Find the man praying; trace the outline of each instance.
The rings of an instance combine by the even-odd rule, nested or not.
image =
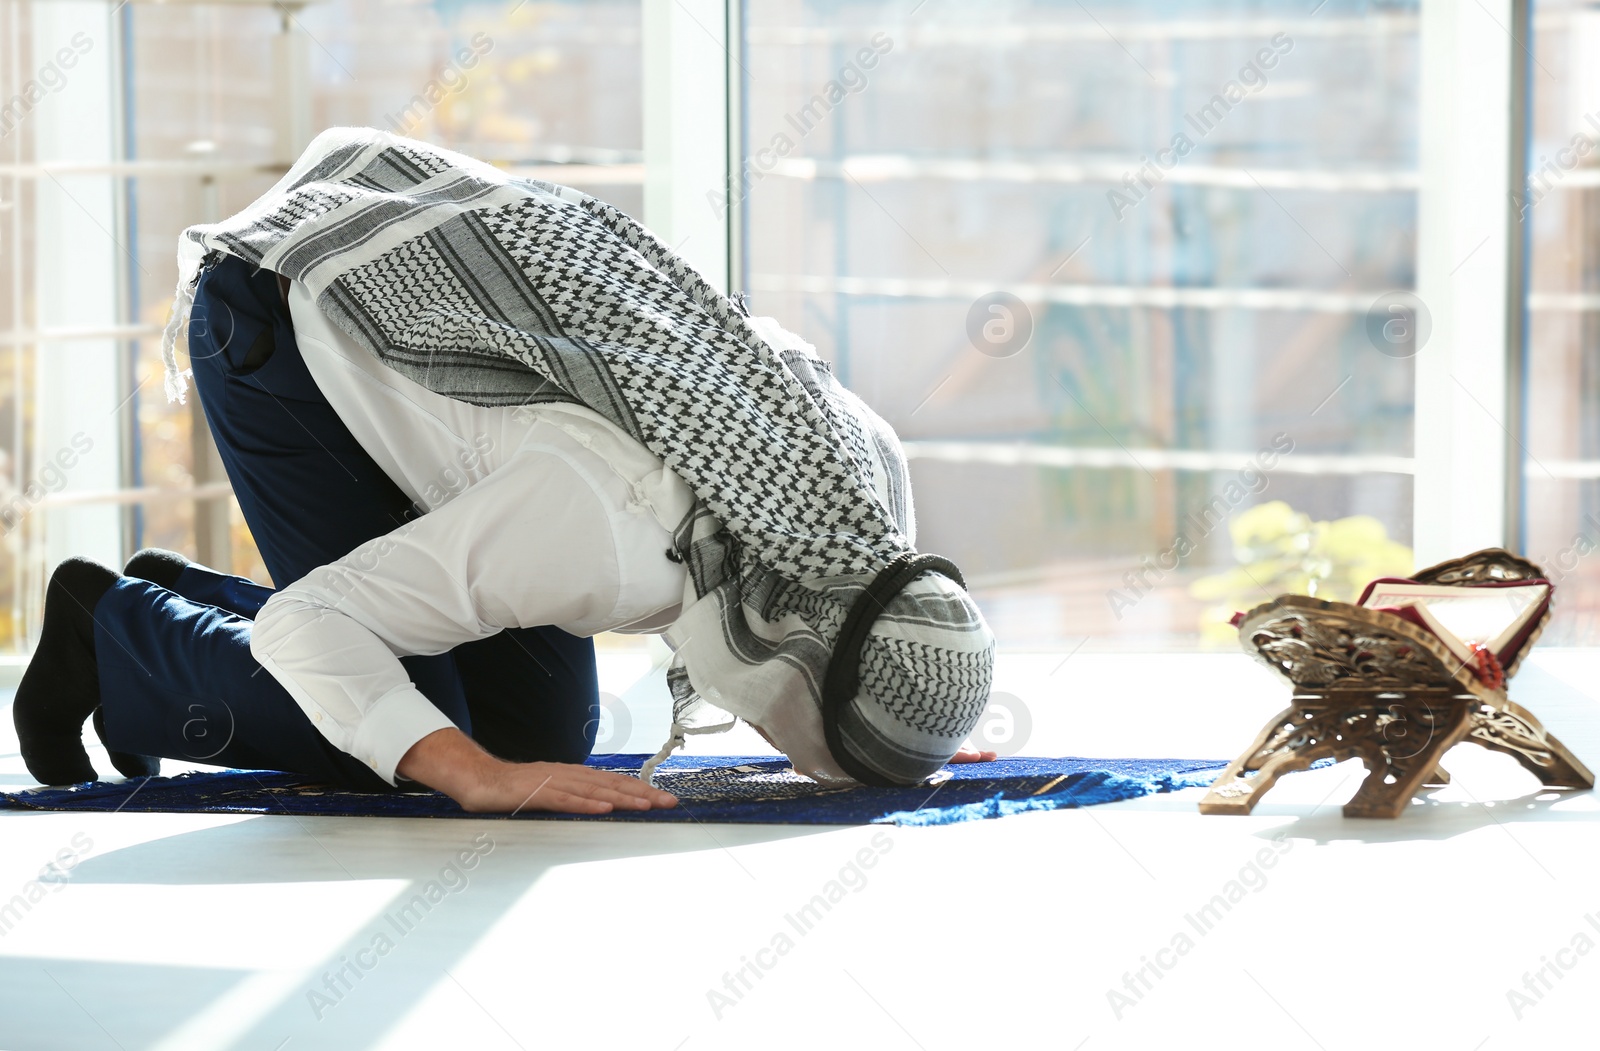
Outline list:
[[[988,702],[995,641],[953,564],[918,552],[906,460],[892,428],[837,381],[811,347],[769,318],[753,318],[618,209],[566,187],[518,179],[456,153],[368,129],[334,129],[321,135],[277,186],[232,219],[187,231],[180,243],[179,296],[166,346],[169,395],[184,395],[171,343],[187,317],[191,373],[230,480],[277,591],[158,550],[140,551],[120,573],[81,558],[63,562],[48,585],[43,635],[13,704],[23,756],[32,775],[52,785],[95,779],[80,735],[91,721],[123,774],[155,773],[159,757],[292,772],[332,785],[382,791],[414,783],[444,791],[470,811],[541,809],[590,814],[674,804],[649,778],[686,737],[747,721],[808,777],[830,781],[912,785],[951,762],[994,758],[963,744]],[[592,635],[604,631],[661,633],[675,652],[667,676],[675,704],[670,738],[637,778],[586,768],[598,717]]]

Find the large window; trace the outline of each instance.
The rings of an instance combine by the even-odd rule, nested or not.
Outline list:
[[[1562,587],[1551,639],[1593,642],[1600,614],[1600,432],[1596,432],[1590,203],[1600,143],[1596,8],[1577,0],[1370,0],[992,0],[753,0],[186,2],[0,0],[0,521],[0,650],[26,651],[47,567],[72,552],[115,561],[142,544],[169,546],[265,580],[195,406],[170,406],[160,392],[159,331],[170,306],[178,231],[231,213],[265,190],[320,127],[365,123],[442,143],[531,175],[580,186],[639,215],[713,278],[805,335],[900,432],[912,457],[923,548],[957,560],[1008,648],[1232,646],[1226,616],[1286,590],[1349,599],[1364,580],[1502,539],[1552,566]]]
[[[922,545],[960,563],[1005,643],[1020,646],[1233,643],[1225,617],[1287,589],[1350,599],[1359,578],[1411,569],[1413,365],[1401,345],[1374,344],[1367,317],[1383,293],[1413,289],[1417,223],[1418,23],[1416,4],[1292,3],[986,3],[819,0],[745,4],[746,272],[756,306],[796,326],[832,360],[842,379],[886,415],[912,450]]]

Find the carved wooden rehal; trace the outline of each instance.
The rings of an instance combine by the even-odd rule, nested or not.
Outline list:
[[[1397,817],[1421,787],[1447,784],[1449,775],[1437,765],[1445,752],[1464,739],[1511,756],[1549,787],[1593,788],[1594,775],[1527,711],[1508,699],[1505,686],[1492,689],[1430,632],[1392,613],[1302,596],[1287,595],[1248,611],[1238,627],[1244,649],[1289,680],[1295,690],[1291,705],[1265,725],[1252,746],[1223,772],[1199,806],[1204,814],[1247,814],[1282,774],[1305,769],[1320,758],[1362,759],[1368,776],[1343,811],[1346,817]],[[1415,573],[1417,583],[1447,586],[1544,577],[1540,567],[1502,549],[1488,549]],[[1504,674],[1507,683],[1542,631],[1549,616],[1548,608]]]

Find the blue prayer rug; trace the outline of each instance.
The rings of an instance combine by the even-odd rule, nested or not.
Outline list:
[[[829,787],[794,774],[786,760],[771,757],[675,756],[660,767],[655,784],[679,797],[678,808],[586,816],[523,811],[515,819],[554,820],[849,825],[876,823],[935,825],[1006,816],[1027,811],[1082,807],[1211,783],[1227,763],[1221,760],[1041,758],[1005,758],[986,763],[952,765],[927,784],[907,788]],[[308,783],[293,774],[253,771],[223,771],[144,778],[0,794],[0,810],[276,814],[322,816],[493,818],[507,815],[469,814],[438,791],[359,793]],[[589,766],[636,774],[646,755],[593,756]]]

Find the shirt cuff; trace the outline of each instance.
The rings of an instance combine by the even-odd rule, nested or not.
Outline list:
[[[396,785],[396,767],[408,750],[423,738],[440,729],[453,728],[455,724],[408,682],[385,693],[365,711],[352,739],[349,752],[370,767],[389,784]]]

